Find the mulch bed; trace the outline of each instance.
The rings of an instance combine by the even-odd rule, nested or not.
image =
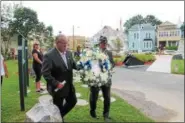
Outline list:
[[[115,63],[116,66],[120,66],[124,65],[124,63],[120,62]],[[150,65],[155,61],[151,61],[149,62],[145,62],[144,65]]]

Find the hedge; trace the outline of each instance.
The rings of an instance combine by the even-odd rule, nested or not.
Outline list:
[[[155,61],[155,56],[152,54],[135,54],[137,53],[133,54],[135,57],[144,62],[150,62]],[[125,55],[122,55],[124,56],[114,58],[114,62],[116,63],[121,62],[123,62],[125,58]]]

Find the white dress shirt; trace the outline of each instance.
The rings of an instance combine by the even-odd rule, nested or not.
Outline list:
[[[63,52],[59,52],[67,68],[68,68],[66,55],[66,52],[61,53]]]

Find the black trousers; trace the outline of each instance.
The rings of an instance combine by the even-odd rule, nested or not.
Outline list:
[[[41,79],[42,74],[41,73],[42,66],[40,65],[33,65],[33,69],[35,73],[36,76],[35,81],[35,82],[39,82]]]
[[[66,97],[62,97],[59,95],[53,95],[53,103],[59,108],[61,115],[62,118],[76,105],[77,101],[76,95],[75,91],[70,91],[68,96]],[[64,105],[64,101],[65,99],[65,103]]]
[[[1,86],[3,81],[3,76],[1,76]]]
[[[104,117],[108,117],[109,116],[110,104],[110,86],[102,86],[101,88],[104,100],[104,108],[103,115]],[[95,112],[96,108],[96,105],[98,97],[99,92],[99,88],[95,87],[91,87],[90,90],[90,112]]]

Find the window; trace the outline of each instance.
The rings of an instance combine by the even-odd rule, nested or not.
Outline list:
[[[134,49],[134,43],[133,41],[132,46]]]
[[[144,43],[144,49],[145,47],[145,41]]]
[[[148,48],[148,43],[147,41],[146,47]]]
[[[148,38],[148,33],[146,33],[146,38]]]
[[[175,36],[177,36],[177,31],[175,31]]]
[[[149,43],[150,45],[150,49],[151,47],[151,42]]]
[[[180,36],[180,31],[177,31],[177,36]]]
[[[149,32],[149,40],[151,38],[151,34]]]
[[[172,31],[172,36],[174,36],[174,31]]]
[[[166,32],[166,36],[168,37],[168,32]]]
[[[137,39],[139,39],[139,33],[137,33]]]
[[[136,33],[134,33],[134,39],[136,39]]]
[[[163,32],[161,32],[161,37],[163,37]]]

